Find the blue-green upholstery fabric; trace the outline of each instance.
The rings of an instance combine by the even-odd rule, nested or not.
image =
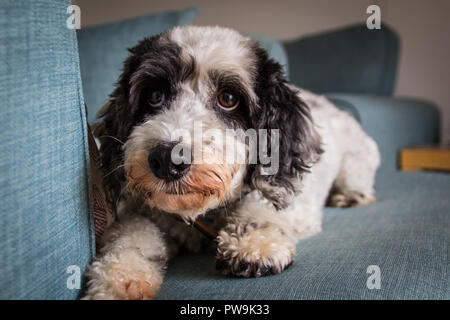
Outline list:
[[[437,110],[427,103],[418,101],[347,95],[332,95],[337,98],[350,102],[358,111],[363,127],[378,142],[383,162],[376,181],[377,202],[373,205],[347,209],[325,208],[323,231],[317,235],[298,242],[296,260],[290,268],[278,275],[254,279],[227,278],[220,275],[214,270],[214,252],[181,256],[170,262],[169,268],[161,289],[157,295],[158,299],[379,299],[450,299],[450,265],[449,255],[450,233],[450,175],[443,173],[421,172],[400,172],[396,170],[396,154],[399,149],[406,146],[436,142],[439,130],[439,120]],[[381,273],[381,288],[369,290],[366,285],[368,277],[367,268],[372,265],[379,266]]]
[[[79,291],[67,289],[66,282],[69,275],[66,271],[68,266],[77,265],[82,273],[94,254],[94,242],[90,217],[89,168],[85,121],[85,113],[80,80],[76,33],[66,27],[68,0],[5,0],[0,2],[0,137],[0,250],[0,299],[75,299]]]
[[[399,46],[398,36],[392,29],[385,25],[379,30],[370,30],[364,25],[357,25],[331,32],[323,33],[289,41],[284,43],[289,60],[290,80],[299,86],[319,93],[334,92],[364,94],[391,95],[394,89],[397,69]]]
[[[83,28],[78,31],[78,36],[79,50],[81,65],[81,74],[85,99],[88,109],[88,119],[90,123],[95,122],[97,111],[104,105],[114,88],[114,85],[118,79],[122,69],[124,61],[129,54],[127,49],[132,47],[145,37],[149,37],[160,33],[177,25],[185,25],[194,20],[198,13],[198,9],[192,8],[181,11],[170,11],[157,14],[153,14],[140,17],[103,25]]]

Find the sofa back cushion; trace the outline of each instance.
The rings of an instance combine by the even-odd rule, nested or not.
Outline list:
[[[95,121],[97,111],[105,104],[119,77],[123,66],[123,61],[129,56],[128,48],[132,47],[145,37],[149,37],[160,33],[165,30],[178,25],[185,25],[191,22],[198,14],[198,9],[192,8],[180,11],[170,11],[157,14],[153,14],[140,17],[103,25],[83,28],[78,31],[78,38],[81,67],[81,74],[85,99],[88,109],[88,119],[90,123]]]
[[[66,27],[67,11],[70,0],[7,0],[0,2],[0,123],[0,221],[0,299],[72,299],[78,297],[77,281],[94,254],[93,237],[90,214],[89,169],[89,159],[87,149],[85,112],[80,80],[76,32]]]
[[[391,95],[394,89],[397,67],[399,47],[398,37],[394,31],[384,24],[380,30],[375,29],[370,30],[364,25],[357,25],[331,32],[323,33],[285,42],[285,46],[288,56],[291,81],[299,86],[318,93],[327,93],[331,92],[386,95]]]

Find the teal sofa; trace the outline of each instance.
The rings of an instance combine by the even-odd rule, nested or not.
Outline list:
[[[344,209],[326,209],[322,233],[298,243],[296,261],[287,271],[275,276],[253,279],[224,278],[214,270],[214,252],[183,255],[170,262],[165,280],[156,299],[450,299],[449,249],[450,237],[450,175],[436,172],[402,172],[397,169],[398,150],[405,147],[439,142],[440,115],[437,107],[426,101],[391,97],[394,86],[399,43],[396,34],[387,27],[375,32],[355,26],[346,29],[283,43],[263,37],[256,37],[275,59],[284,65],[290,79],[296,84],[327,95],[340,107],[354,115],[379,146],[383,160],[376,181],[377,202],[372,206]],[[0,299],[77,299],[83,288],[76,282],[95,255],[94,228],[91,215],[92,201],[86,120],[94,121],[95,112],[105,100],[121,68],[120,62],[126,55],[125,48],[142,36],[159,32],[174,25],[191,23],[198,11],[194,9],[148,16],[115,24],[83,29],[77,33],[66,27],[68,0],[5,0],[0,3],[0,170]],[[379,289],[370,287],[374,265],[379,272]],[[84,105],[88,106],[88,118]]]

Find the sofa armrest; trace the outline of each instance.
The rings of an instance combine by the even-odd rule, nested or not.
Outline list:
[[[76,33],[66,27],[67,10],[71,0],[34,1],[17,0],[13,1],[0,1],[1,28],[0,33],[0,134],[0,209],[1,216],[0,231],[0,299],[75,299],[81,291],[76,284],[77,274],[82,274],[95,255],[94,229],[92,217],[90,166],[87,138],[86,116],[81,88]]]
[[[387,173],[397,170],[397,160],[398,152],[403,148],[417,145],[430,144],[435,144],[439,142],[440,119],[440,114],[438,108],[431,103],[423,100],[402,98],[397,98],[366,95],[344,94],[326,94],[331,100],[338,99],[346,101],[354,106],[360,117],[360,121],[363,128],[378,144],[382,159],[382,165],[379,170],[380,174]]]

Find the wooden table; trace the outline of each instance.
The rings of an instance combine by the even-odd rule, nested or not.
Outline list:
[[[417,146],[419,147],[406,148],[401,150],[400,155],[400,166],[401,170],[407,171],[428,170],[433,170],[446,171],[450,172],[450,147],[434,146]]]

